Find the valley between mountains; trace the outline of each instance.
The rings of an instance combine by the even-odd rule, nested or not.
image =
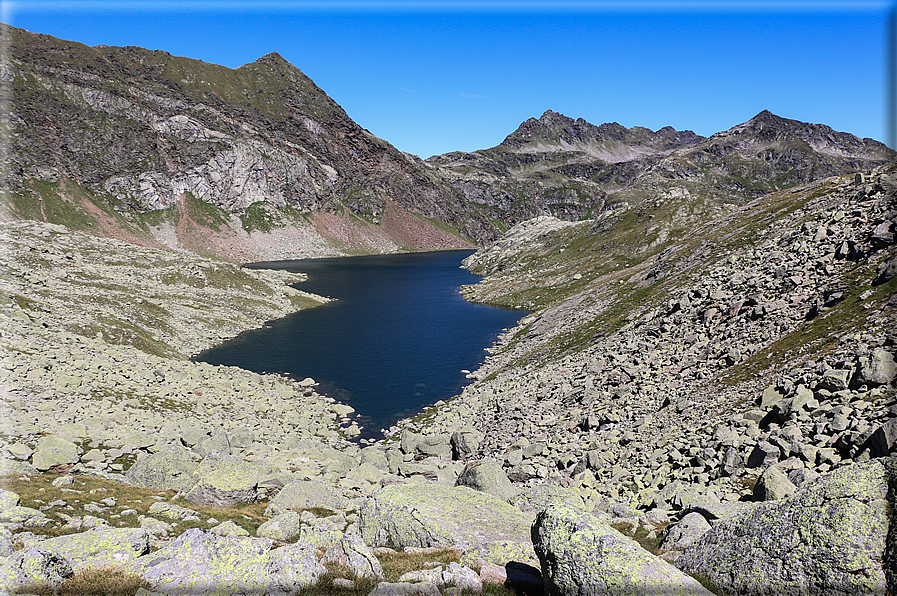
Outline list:
[[[4,373],[0,430],[0,582],[8,592],[60,591],[111,576],[129,594],[650,594],[897,594],[897,445],[897,153],[876,141],[763,112],[708,139],[687,131],[592,124],[550,111],[528,120],[493,149],[420,158],[397,150],[359,126],[302,72],[274,53],[234,70],[142,48],[89,47],[2,25],[11,51],[0,58],[11,109],[4,123],[9,164],[3,172],[0,356]],[[460,290],[469,301],[528,309],[531,313],[500,337],[466,388],[389,429],[384,441],[358,442],[353,409],[317,392],[315,382],[189,361],[191,356],[243,331],[328,300],[301,290],[303,275],[240,267],[248,261],[477,247],[464,266],[485,279]]]

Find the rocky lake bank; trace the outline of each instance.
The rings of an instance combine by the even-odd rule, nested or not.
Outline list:
[[[518,254],[571,255],[578,234],[594,235],[595,222],[562,223],[545,217],[523,224],[468,262],[474,272],[505,263],[466,293],[471,300],[497,301],[521,284],[581,283],[580,290],[530,315],[501,338],[465,392],[397,425],[384,442],[356,444],[351,409],[315,392],[315,383],[192,362],[188,357],[246,329],[325,300],[289,287],[302,277],[107,240],[36,222],[2,223],[5,270],[2,277],[3,422],[0,439],[7,490],[0,494],[0,575],[10,591],[35,584],[60,585],[73,575],[111,566],[147,582],[141,590],[162,593],[292,593],[321,584],[355,593],[455,594],[501,583],[540,593],[707,593],[694,576],[721,594],[876,594],[895,589],[893,512],[895,487],[897,276],[897,186],[893,169],[881,168],[860,180],[839,176],[762,198],[697,230],[671,249],[631,267],[602,273],[515,260]],[[397,552],[424,554],[417,567],[399,574],[384,570]],[[603,322],[576,350],[564,349],[590,319]]]

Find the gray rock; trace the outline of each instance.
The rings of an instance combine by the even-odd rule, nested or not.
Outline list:
[[[892,453],[897,445],[897,419],[892,419],[878,426],[869,439],[869,444],[874,457],[879,457],[884,456]]]
[[[726,475],[733,475],[745,468],[745,463],[741,455],[735,447],[729,447],[726,451],[721,464],[721,470]]]
[[[644,550],[634,541],[624,536],[596,517],[568,505],[553,505],[538,514],[532,529],[532,539],[541,564],[546,596],[576,595],[585,596],[632,594],[694,595],[709,596],[709,592],[696,581],[668,563]]]
[[[52,435],[41,438],[38,442],[36,450],[32,457],[32,464],[37,470],[55,472],[67,471],[79,461],[79,450],[76,444],[60,436]]]
[[[825,371],[817,386],[818,388],[822,388],[831,391],[840,391],[848,388],[851,371],[844,369],[832,369]]]
[[[483,434],[477,431],[471,426],[467,425],[452,433],[451,440],[453,459],[463,459],[476,452],[483,438]]]
[[[197,511],[176,504],[164,502],[155,502],[148,509],[148,514],[161,516],[173,520],[182,520],[199,519]]]
[[[683,550],[692,544],[711,528],[710,524],[704,516],[696,512],[692,512],[687,514],[678,522],[669,526],[666,531],[664,539],[660,547],[667,550]]]
[[[7,557],[15,551],[12,532],[9,529],[0,527],[0,557]]]
[[[722,590],[729,593],[769,595],[792,594],[876,594],[885,592],[885,577],[881,562],[888,528],[888,505],[886,497],[889,473],[881,459],[842,467],[801,489],[794,495],[777,502],[764,503],[738,517],[718,523],[676,560],[677,566],[688,572],[701,573]]]
[[[297,510],[318,507],[334,510],[344,509],[349,503],[343,495],[330,486],[320,481],[295,481],[288,484],[273,498],[265,511],[265,515],[272,517],[290,510]]]
[[[317,582],[327,570],[319,564],[312,548],[306,545],[289,545],[271,551],[272,540],[218,536],[195,528],[186,531],[161,549],[122,566],[123,571],[138,574],[151,584],[153,590],[169,594],[253,594],[285,592],[289,593]]]
[[[16,459],[0,458],[0,475],[11,474],[22,474],[29,475],[38,474],[39,472],[35,467],[28,463]]]
[[[291,541],[299,537],[301,532],[301,514],[297,512],[287,511],[265,522],[258,527],[256,535],[261,538],[267,538],[283,542]]]
[[[249,532],[244,528],[240,526],[231,520],[227,520],[209,529],[209,532],[220,536],[241,537],[249,536]],[[209,523],[213,523],[210,519]]]
[[[48,585],[52,587],[61,583],[74,574],[71,564],[66,559],[52,551],[42,549],[39,545],[14,553],[0,564],[0,588],[13,592],[22,587],[34,584]]]
[[[139,458],[125,473],[126,480],[138,486],[151,489],[184,491],[189,489],[193,483],[193,476],[199,467],[186,448],[175,446],[167,446],[158,452]]]
[[[408,454],[414,454],[419,443],[423,440],[423,436],[406,429],[402,431],[400,438],[400,448],[403,453]]]
[[[767,409],[782,399],[785,395],[774,385],[770,385],[764,389],[760,397],[758,406],[762,409]]]
[[[517,495],[509,499],[509,503],[519,508],[523,511],[534,514],[552,504],[561,503],[568,504],[585,511],[585,504],[580,494],[573,489],[550,485],[540,485],[532,487],[526,487],[520,490]]]
[[[216,451],[220,453],[231,454],[231,444],[228,435],[223,431],[219,430],[214,432],[207,438],[202,440],[194,446],[194,451],[204,458],[211,453]]]
[[[821,476],[820,474],[808,468],[797,468],[788,473],[788,479],[798,488],[802,487],[806,484],[813,482]]]
[[[441,435],[432,435],[426,436],[416,445],[416,452],[425,456],[434,456],[443,459],[449,459],[452,455],[451,439],[450,435],[445,434]]]
[[[857,374],[857,379],[858,383],[872,386],[883,385],[890,383],[897,377],[897,365],[892,354],[888,351],[882,348],[875,348],[868,358],[860,359],[860,365]]]
[[[778,447],[766,441],[759,441],[748,457],[747,467],[753,468],[773,465],[779,461],[780,451]]]
[[[89,531],[44,540],[39,544],[41,551],[52,552],[66,560],[75,572],[84,569],[101,568],[121,565],[149,552],[150,548],[149,535],[143,528],[118,528],[100,527]]]
[[[797,489],[795,485],[789,480],[787,475],[782,470],[774,466],[768,468],[761,474],[754,487],[753,492],[754,499],[758,501],[770,501],[782,499],[795,493]]]
[[[464,486],[493,495],[504,500],[508,500],[517,494],[517,489],[513,486],[500,465],[495,460],[486,459],[467,463],[456,482],[456,486]]]
[[[8,491],[4,489],[0,489],[0,513],[15,506],[19,505],[20,501],[19,495],[11,491]]]
[[[501,552],[490,553],[494,545],[498,551],[510,551],[508,543],[519,544],[529,553],[529,561],[536,562],[530,541],[530,517],[497,497],[465,487],[450,487],[434,484],[389,485],[376,492],[362,503],[359,513],[359,530],[366,544],[373,546],[389,546],[393,548],[416,547],[445,547],[462,544],[467,548],[485,547],[484,558],[497,559],[496,563],[506,564],[510,559],[501,560]]]
[[[877,272],[878,274],[873,283],[876,285],[881,285],[897,277],[897,256],[888,261],[880,264]]]
[[[372,551],[357,534],[347,534],[339,542],[328,549],[321,560],[321,564],[334,563],[347,568],[357,577],[384,579],[385,577],[381,564]]]
[[[212,452],[202,461],[196,474],[194,484],[185,494],[185,498],[195,504],[207,506],[226,507],[240,503],[255,501],[257,496],[258,476],[258,471],[253,465],[230,455],[218,452]]]
[[[469,568],[454,562],[451,562],[442,573],[442,585],[449,587],[443,590],[443,594],[446,596],[458,595],[462,593],[481,593],[483,589],[483,583],[476,572]]]

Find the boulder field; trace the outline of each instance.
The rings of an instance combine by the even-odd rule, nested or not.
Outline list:
[[[8,592],[39,584],[57,586],[86,571],[112,568],[145,581],[142,594],[291,594],[318,585],[374,594],[461,594],[499,583],[525,594],[883,594],[897,591],[895,508],[897,425],[895,175],[880,169],[857,185],[852,178],[836,178],[790,193],[799,198],[769,215],[770,201],[758,200],[701,233],[728,243],[724,252],[673,251],[622,275],[617,271],[525,319],[502,337],[463,393],[395,426],[384,441],[357,443],[352,410],[317,392],[315,383],[189,361],[188,357],[248,327],[324,301],[288,286],[299,278],[92,237],[39,222],[1,224],[6,266],[0,277],[3,421],[0,425],[0,581]],[[626,317],[593,333],[580,351],[550,352],[578,323],[610,306],[604,291],[661,283],[663,295],[631,304]],[[538,220],[507,236],[531,247],[581,227]],[[420,556],[434,559],[397,574],[387,562]],[[500,259],[493,251],[513,251],[507,241],[478,253],[477,259]]]

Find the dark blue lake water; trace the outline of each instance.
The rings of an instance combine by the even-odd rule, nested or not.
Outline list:
[[[271,323],[268,327],[246,332],[222,345],[199,355],[196,359],[213,364],[236,366],[253,371],[286,373],[298,379],[312,377],[320,384],[317,390],[355,408],[365,438],[379,438],[385,428],[435,402],[456,395],[468,381],[462,370],[473,370],[483,362],[488,348],[503,329],[513,326],[526,313],[466,303],[459,293],[459,285],[474,283],[481,279],[460,268],[461,261],[473,251],[436,252],[255,263],[249,267],[283,269],[308,273],[309,279],[295,288],[338,299],[319,308],[302,311]]]

